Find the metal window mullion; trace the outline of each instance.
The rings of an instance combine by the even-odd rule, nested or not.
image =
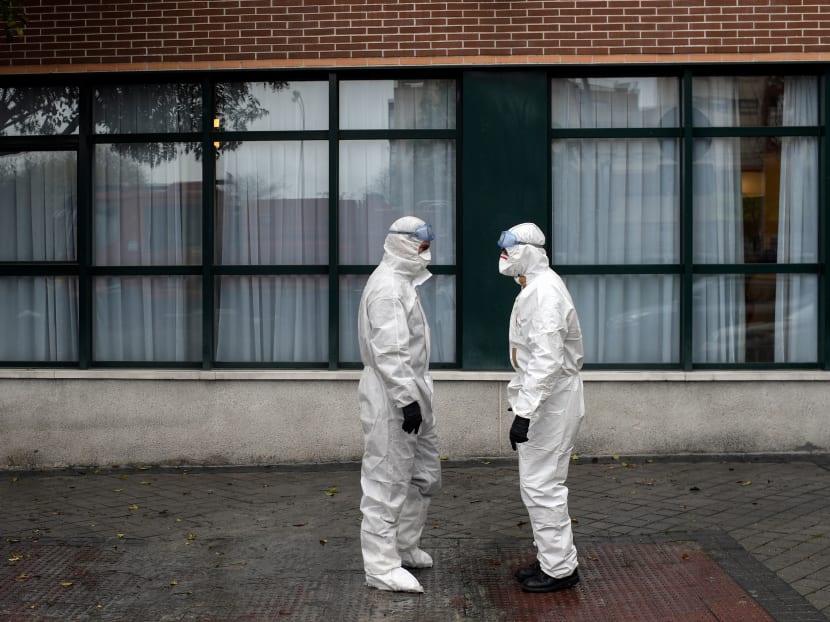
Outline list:
[[[339,87],[337,74],[331,72],[328,77],[329,83],[329,126],[328,130],[329,152],[329,312],[328,320],[329,330],[329,369],[337,369],[339,360],[339,282],[338,253],[339,215],[338,211],[339,147],[338,133],[339,125]]]
[[[825,370],[830,370],[830,317],[828,295],[830,289],[828,285],[827,262],[828,254],[827,245],[830,240],[830,218],[828,214],[828,192],[830,192],[830,139],[828,138],[827,125],[830,120],[830,72],[825,72],[823,89],[819,89],[820,105],[819,111],[823,109],[820,128],[819,169],[819,199],[818,222],[819,231],[818,250],[818,258],[820,269],[819,277],[818,306],[818,322],[819,366]]]
[[[692,78],[690,70],[685,70],[681,81],[682,121],[681,148],[681,169],[680,224],[681,282],[680,299],[680,363],[683,370],[688,371],[692,369],[693,309],[693,152],[694,144],[692,122],[693,117]]]
[[[212,79],[206,77],[202,82],[202,101],[203,105],[201,142],[202,146],[202,265],[202,367],[207,370],[212,367],[214,356],[214,250],[213,246],[214,230],[216,161],[212,135],[214,107],[214,92]]]
[[[91,270],[93,259],[93,209],[94,193],[93,188],[94,152],[92,140],[92,91],[94,87],[89,84],[80,85],[79,96],[79,113],[80,117],[77,153],[77,212],[76,216],[78,276],[78,364],[81,369],[89,368],[93,359],[93,278]]]

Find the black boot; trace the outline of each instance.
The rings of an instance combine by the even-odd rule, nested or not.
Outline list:
[[[559,578],[555,578],[548,575],[540,569],[535,575],[525,580],[522,584],[522,590],[527,592],[540,593],[552,592],[573,587],[579,582],[578,569],[574,569],[573,573],[565,577]]]
[[[520,568],[515,571],[514,576],[520,583],[531,577],[532,577],[541,571],[540,565],[538,560],[529,566]]]

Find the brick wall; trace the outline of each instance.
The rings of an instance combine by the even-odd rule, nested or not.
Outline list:
[[[278,65],[362,62],[375,65],[397,59],[414,64],[452,58],[585,56],[592,57],[668,55],[788,54],[821,55],[830,52],[830,0],[568,0],[405,2],[366,0],[154,0],[130,2],[114,0],[28,0],[29,24],[23,36],[0,44],[0,67],[150,64],[187,64],[258,63]]]

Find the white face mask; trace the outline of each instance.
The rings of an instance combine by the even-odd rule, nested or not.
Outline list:
[[[431,249],[427,249],[422,252],[418,254],[418,258],[421,263],[425,268],[431,261]]]
[[[499,261],[499,272],[503,275],[517,277],[520,273],[519,268],[513,260],[509,257],[500,256]]]

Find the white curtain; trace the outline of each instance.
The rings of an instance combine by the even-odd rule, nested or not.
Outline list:
[[[76,259],[77,168],[75,152],[26,152],[17,154],[0,155],[0,262],[72,261]],[[73,277],[12,276],[0,278],[0,326],[4,327],[0,343],[0,361],[69,361],[78,359],[77,279]]]
[[[778,263],[816,262],[818,258],[818,157],[816,139],[811,137],[784,137],[782,141],[777,258]],[[776,283],[775,326],[775,362],[813,362],[817,360],[817,326],[818,280],[815,275],[779,274]],[[815,77],[786,77],[784,84],[783,122],[785,126],[809,125],[815,123],[818,117]]]
[[[179,145],[165,157],[156,158],[158,145],[131,145],[128,154],[120,153],[117,145],[99,145],[96,150],[94,189],[94,262],[100,266],[164,266],[197,265],[201,262],[201,208],[202,202],[201,165],[185,145]],[[199,277],[165,276],[95,277],[93,341],[95,359],[103,361],[148,361],[171,362],[197,361],[201,359],[201,286]]]
[[[707,138],[695,140],[693,167],[694,259],[695,263],[734,264],[743,263],[743,217],[741,187],[740,138]],[[696,278],[694,283],[692,356],[695,363],[736,363],[745,361],[746,324],[744,279],[730,274]],[[710,126],[734,126],[738,120],[738,98],[733,78],[723,77],[695,78],[694,87],[695,117],[709,122]]]
[[[224,265],[326,265],[328,260],[328,145],[325,141],[244,142],[236,148],[222,153],[217,162],[217,263]],[[291,275],[277,276],[227,275],[218,279],[216,290],[217,311],[216,356],[218,361],[255,362],[324,362],[328,360],[328,277],[324,275]]]
[[[676,155],[677,143],[672,140],[668,149],[657,140],[636,139],[632,140],[579,140],[556,142],[553,149],[554,263],[587,264],[667,264],[678,260],[679,166],[662,158],[667,153]],[[585,341],[586,361],[601,363],[666,363],[679,361],[679,282],[676,276],[641,275],[624,277],[607,276],[567,278],[578,308]]]

